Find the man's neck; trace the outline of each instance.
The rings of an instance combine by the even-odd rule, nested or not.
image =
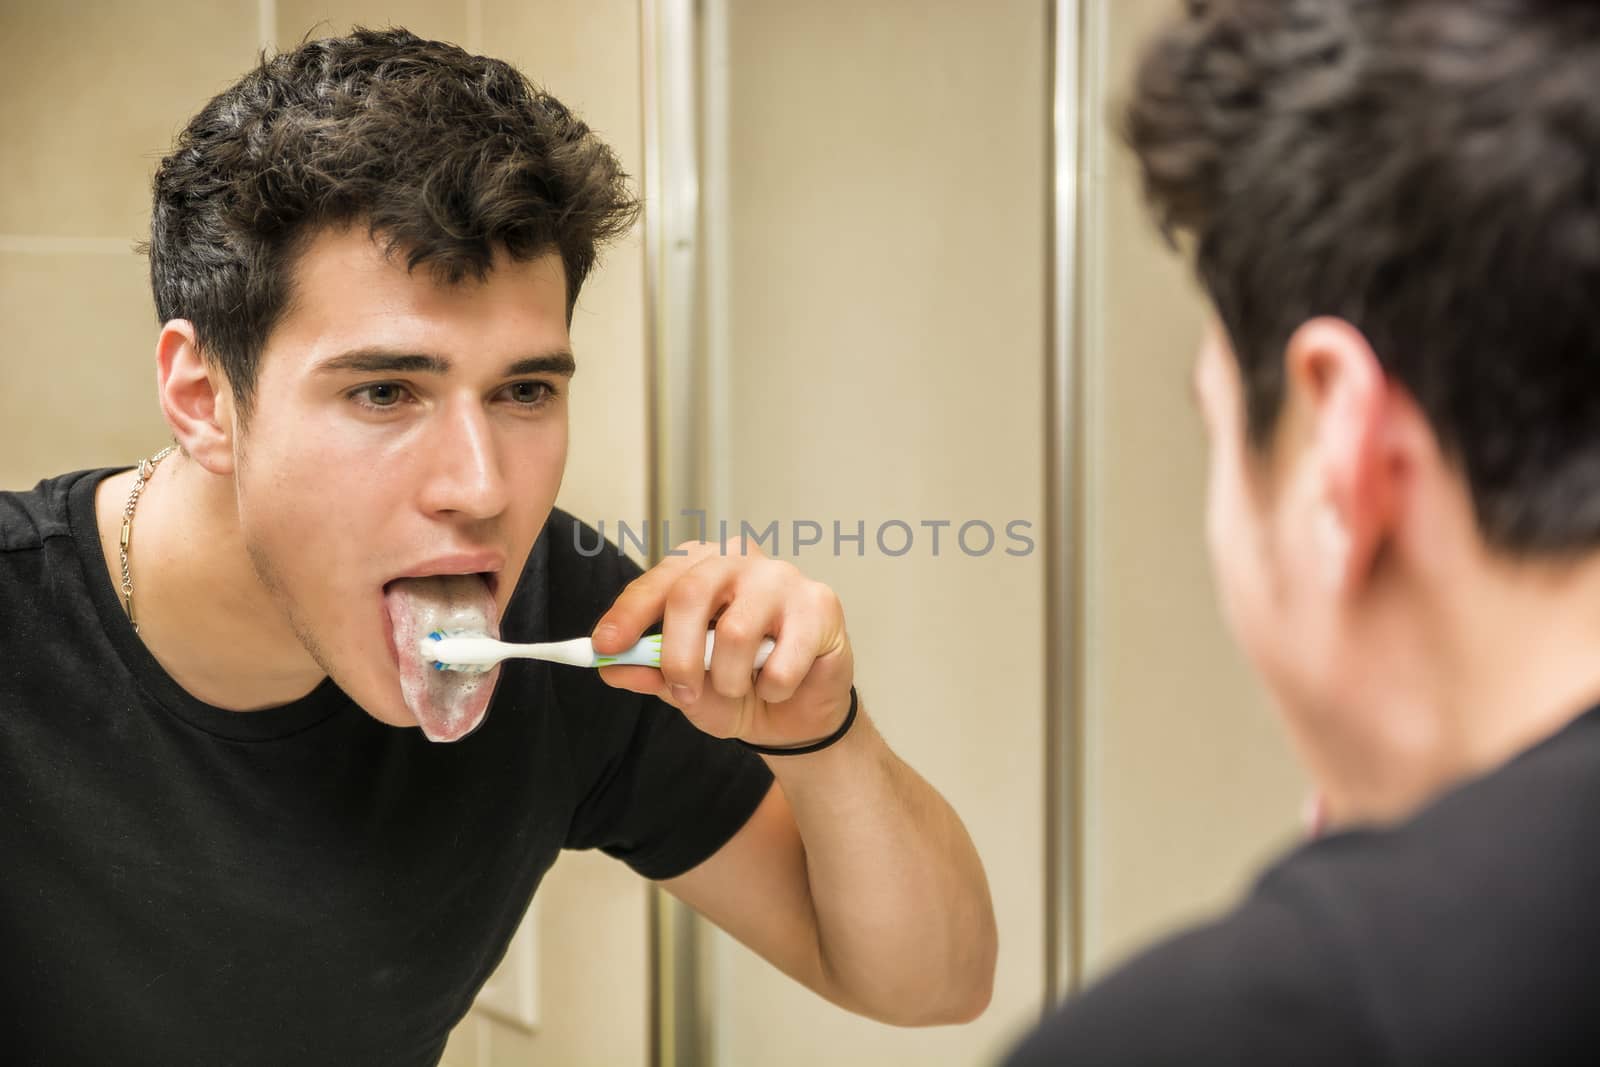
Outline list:
[[[1600,559],[1561,566],[1485,560],[1485,566],[1444,572],[1402,622],[1395,619],[1362,665],[1336,712],[1321,726],[1300,725],[1295,738],[1326,797],[1334,823],[1388,823],[1407,816],[1447,788],[1494,769],[1553,734],[1600,701]]]
[[[295,637],[278,604],[256,575],[241,536],[228,486],[176,452],[161,463],[137,502],[129,551],[139,635],[156,659],[180,686],[197,699],[225,709],[247,711],[282,705],[307,695],[325,676]],[[122,515],[135,475],[129,472],[103,480],[96,492],[97,524],[112,585],[120,586],[119,546]]]

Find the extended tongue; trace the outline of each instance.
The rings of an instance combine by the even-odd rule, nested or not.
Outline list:
[[[498,678],[499,668],[476,674],[436,670],[432,661],[425,659],[419,649],[420,640],[433,630],[466,631],[499,637],[496,605],[483,580],[471,574],[395,580],[385,592],[399,667],[402,696],[428,740],[439,742],[455,741],[469,734],[481,723]]]

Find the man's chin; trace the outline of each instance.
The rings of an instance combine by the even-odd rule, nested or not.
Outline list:
[[[402,705],[398,709],[386,708],[375,710],[369,706],[361,705],[363,710],[371,717],[382,724],[398,728],[417,728],[419,724],[415,716]]]

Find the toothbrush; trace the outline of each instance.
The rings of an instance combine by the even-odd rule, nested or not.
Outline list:
[[[432,663],[435,669],[471,673],[484,673],[506,658],[527,658],[579,667],[595,668],[618,665],[660,666],[661,635],[649,635],[625,651],[612,655],[596,654],[589,638],[579,638],[566,641],[526,644],[505,643],[480,633],[434,630],[421,640],[419,647],[424,660]],[[759,645],[753,668],[758,671],[765,664],[776,644],[770,637]],[[706,633],[704,664],[709,670],[714,646],[714,630]]]

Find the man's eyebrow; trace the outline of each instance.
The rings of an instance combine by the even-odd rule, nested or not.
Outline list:
[[[576,369],[575,359],[570,352],[562,351],[518,360],[512,363],[506,372],[506,376],[515,376],[544,373],[567,377],[573,376]]]
[[[317,373],[354,372],[359,373],[409,373],[446,374],[452,369],[452,362],[445,357],[429,354],[400,352],[384,349],[360,349],[342,353],[319,363],[316,368]],[[543,373],[571,377],[576,371],[575,359],[569,351],[558,351],[514,360],[504,371],[505,377]]]

